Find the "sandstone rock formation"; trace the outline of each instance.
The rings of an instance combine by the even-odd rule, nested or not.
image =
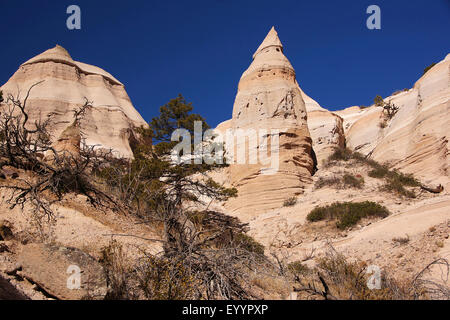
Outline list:
[[[312,149],[312,142],[307,124],[307,115],[302,93],[297,83],[294,69],[283,53],[283,47],[274,28],[272,28],[263,42],[254,54],[252,64],[243,74],[240,80],[233,110],[233,119],[218,126],[218,130],[222,132],[229,128],[235,135],[239,135],[239,130],[246,132],[253,130],[264,136],[259,139],[258,146],[252,147],[250,141],[244,142],[236,139],[234,149],[236,155],[237,148],[246,144],[246,154],[247,160],[245,164],[232,164],[229,169],[231,182],[239,191],[239,198],[227,202],[228,209],[232,211],[239,210],[239,214],[251,213],[257,214],[265,210],[281,206],[285,199],[302,193],[304,185],[309,182],[315,169],[315,159]],[[256,164],[251,164],[249,155],[255,154],[259,151],[264,149],[263,143],[267,142],[268,155],[272,155],[271,148],[273,141],[271,130],[279,130],[279,167],[277,172],[273,174],[264,174],[273,169],[270,163],[266,165],[260,161]],[[265,134],[260,130],[266,130]]]
[[[307,95],[302,90],[302,95],[305,102],[308,116],[308,125],[313,143],[313,148],[317,158],[318,166],[320,168],[323,161],[337,148],[343,148],[345,145],[345,137],[342,118],[334,113],[323,108],[314,100]]]
[[[450,166],[449,136],[450,120],[450,53],[445,59],[437,64],[419,79],[412,88],[392,95],[384,99],[400,108],[392,120],[387,121],[384,128],[379,124],[382,120],[382,108],[374,106],[367,108],[352,107],[336,113],[344,119],[344,124],[347,146],[364,154],[370,154],[371,158],[381,162],[388,162],[397,168],[405,172],[410,172],[427,181],[443,184],[446,189],[450,188],[449,170]]]
[[[80,126],[82,132],[87,144],[94,145],[107,149],[112,148],[119,155],[126,157],[132,157],[132,152],[129,145],[129,139],[134,133],[133,128],[147,124],[133,106],[122,84],[110,74],[97,67],[74,61],[66,50],[59,45],[23,63],[19,69],[1,89],[5,95],[9,93],[22,99],[33,84],[44,81],[32,89],[27,107],[30,117],[30,123],[40,118],[44,119],[53,114],[55,125],[51,127],[54,140],[58,139],[63,131],[73,124],[73,109],[81,107],[87,99],[93,102],[94,108],[88,111]]]

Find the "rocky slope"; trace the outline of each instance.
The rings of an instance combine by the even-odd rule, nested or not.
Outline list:
[[[73,123],[73,109],[81,107],[87,99],[93,103],[94,108],[88,111],[81,124],[81,130],[88,145],[98,145],[99,148],[112,149],[120,156],[132,157],[129,140],[134,134],[133,128],[147,124],[133,106],[125,90],[124,85],[110,74],[100,68],[73,60],[68,52],[60,46],[56,46],[22,64],[17,72],[0,88],[6,97],[7,93],[18,96],[23,100],[32,85],[39,83],[31,92],[27,107],[30,117],[30,124],[39,118],[46,119],[49,115],[53,115],[55,124],[52,128],[53,139],[57,139],[63,131]]]
[[[344,120],[346,143],[348,147],[367,155],[380,162],[388,162],[402,171],[413,173],[425,181],[442,184],[450,189],[449,171],[450,161],[448,128],[450,127],[450,53],[445,59],[437,64],[420,78],[411,89],[395,94],[384,99],[400,108],[398,112],[383,128],[380,124],[383,108],[374,106],[362,109],[358,107],[353,107],[337,112]]]
[[[398,113],[381,128],[382,108],[373,106],[367,108],[353,107],[335,112],[327,111],[300,89],[294,69],[283,53],[283,46],[273,28],[256,52],[251,65],[241,78],[233,110],[233,118],[220,124],[217,131],[236,133],[240,130],[280,130],[279,170],[270,176],[265,174],[272,164],[235,164],[212,175],[215,180],[238,188],[239,197],[224,204],[213,204],[208,208],[221,209],[249,224],[249,234],[265,246],[266,254],[272,253],[288,262],[304,259],[311,252],[320,257],[331,242],[335,248],[349,257],[380,266],[401,279],[409,278],[439,256],[450,259],[450,200],[448,136],[450,109],[450,55],[427,72],[411,89],[384,99],[400,107]],[[73,194],[55,206],[56,219],[46,235],[51,245],[41,243],[32,227],[27,210],[7,205],[8,193],[2,192],[0,200],[0,298],[23,298],[23,294],[32,299],[78,299],[85,296],[88,290],[66,291],[67,268],[72,264],[78,264],[86,274],[96,279],[94,290],[100,299],[105,295],[105,285],[98,262],[102,249],[113,239],[119,241],[130,260],[135,259],[142,250],[161,251],[160,245],[146,240],[158,238],[158,231],[139,223],[132,217],[92,208],[85,197]],[[61,148],[75,150],[82,131],[89,144],[98,144],[105,148],[112,148],[121,155],[132,157],[129,140],[133,133],[133,128],[145,124],[131,103],[122,84],[103,70],[74,61],[62,47],[56,47],[24,63],[12,78],[0,89],[7,93],[16,94],[19,86],[22,98],[31,85],[45,79],[31,93],[29,109],[33,120],[54,113],[59,123],[53,128],[55,139]],[[416,187],[417,198],[405,199],[388,191],[380,191],[382,180],[369,176],[367,166],[359,163],[341,162],[326,166],[321,164],[336,147],[346,146],[380,162],[388,162],[400,170],[413,173],[424,182],[444,185],[444,192],[437,194],[428,193]],[[322,222],[311,223],[305,218],[312,209],[339,201],[368,201],[378,202],[387,207],[392,214],[384,219],[367,219],[346,230],[337,230],[335,224]],[[317,187],[317,182],[324,178],[342,177],[345,173],[365,179],[361,189],[330,186]],[[78,127],[73,125],[71,109],[84,104],[84,97],[94,101],[94,107]],[[245,151],[246,158],[265,147],[261,142]],[[3,177],[8,184],[28,173],[19,170],[16,177]],[[285,207],[282,202],[291,197],[297,197],[297,204]],[[407,241],[401,245],[393,239],[407,237]],[[268,150],[273,140],[269,134],[262,142],[269,141]],[[234,149],[246,142],[235,140]],[[440,278],[439,270],[435,270],[435,278]]]
[[[401,279],[407,279],[438,257],[450,258],[449,232],[450,228],[450,193],[448,129],[450,125],[450,55],[437,64],[419,79],[412,88],[383,99],[399,107],[397,114],[383,126],[383,108],[374,105],[367,108],[353,107],[334,112],[324,109],[313,99],[300,90],[307,114],[307,122],[314,151],[318,160],[319,170],[306,185],[303,193],[297,195],[297,205],[263,210],[257,206],[256,201],[266,202],[268,197],[287,197],[283,190],[260,196],[255,192],[253,200],[234,207],[229,212],[250,224],[250,234],[266,246],[266,250],[290,261],[301,260],[313,250],[320,256],[330,242],[340,251],[353,259],[359,259],[393,271],[393,275]],[[403,172],[412,173],[427,185],[444,185],[444,192],[434,195],[418,190],[418,198],[406,200],[389,192],[380,192],[381,182],[368,176],[368,168],[347,164],[328,167],[320,165],[336,147],[345,146],[381,163],[387,163]],[[330,204],[337,201],[373,201],[383,204],[393,213],[390,217],[377,221],[364,221],[356,227],[344,232],[331,231],[328,225],[312,225],[306,221],[307,214],[316,207]],[[337,189],[332,187],[316,188],[315,183],[321,178],[342,176],[346,173],[363,177],[366,182],[362,189]],[[430,270],[433,278],[448,284],[449,278],[439,270]],[[223,131],[234,126],[234,118],[221,124],[218,129]],[[405,237],[410,241],[402,246],[393,239]],[[255,114],[248,122],[258,123]],[[248,214],[250,206],[256,210],[254,214]],[[265,177],[262,183],[273,183]]]

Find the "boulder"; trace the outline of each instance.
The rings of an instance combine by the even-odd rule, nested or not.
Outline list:
[[[59,246],[40,244],[28,244],[22,247],[20,254],[17,255],[18,261],[22,268],[19,275],[36,284],[44,290],[46,294],[57,299],[66,300],[78,300],[86,298],[97,299],[102,299],[106,296],[107,288],[106,279],[102,267],[93,257],[78,249]],[[80,287],[73,289],[68,283],[69,278],[77,267],[80,272]]]

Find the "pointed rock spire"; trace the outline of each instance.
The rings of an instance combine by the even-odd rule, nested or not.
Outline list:
[[[234,105],[232,122],[227,124],[231,132],[236,132],[238,136],[243,132],[250,132],[265,133],[260,138],[256,147],[242,139],[237,138],[232,145],[234,150],[244,150],[247,157],[257,154],[261,155],[261,150],[268,150],[266,146],[275,142],[273,137],[279,136],[279,147],[272,155],[278,157],[273,163],[267,164],[260,162],[256,163],[232,164],[229,169],[231,183],[239,190],[239,197],[228,201],[225,207],[231,211],[238,210],[240,214],[253,215],[264,211],[282,207],[283,200],[301,194],[306,183],[311,180],[311,175],[315,169],[315,161],[311,149],[311,138],[307,123],[307,117],[305,105],[301,91],[296,80],[296,74],[288,59],[283,55],[283,47],[276,31],[272,28],[262,43],[256,51],[251,64],[241,77]],[[273,174],[265,174],[275,169]],[[280,134],[274,133],[276,129]]]
[[[273,26],[253,56],[253,61],[247,71],[243,73],[241,80],[247,76],[255,72],[266,69],[270,68],[285,69],[289,69],[295,78],[295,72],[292,66],[289,61],[285,56],[283,52],[283,46],[274,27]]]
[[[274,26],[273,26],[262,43],[256,51],[253,56],[254,59],[258,53],[269,47],[279,47],[282,53],[283,46],[278,36],[278,34]]]

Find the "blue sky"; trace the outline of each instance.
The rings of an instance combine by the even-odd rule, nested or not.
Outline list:
[[[0,83],[4,84],[24,61],[58,44],[66,48],[75,60],[99,66],[112,74],[124,84],[135,106],[146,120],[158,114],[159,107],[180,93],[193,103],[196,111],[204,116],[212,126],[230,118],[240,76],[250,63],[252,55],[271,27],[275,26],[284,45],[286,55],[296,70],[298,82],[304,91],[326,108],[334,110],[353,105],[370,105],[377,94],[387,96],[399,89],[410,88],[421,75],[425,67],[444,58],[450,51],[450,0],[349,0],[311,1],[259,0],[255,1],[215,0],[166,1],[42,0],[0,0],[0,28],[2,36]],[[82,30],[70,32],[66,27],[66,8],[72,4],[80,5],[82,13]],[[375,3],[381,7],[382,30],[368,30],[366,26],[366,7]]]

